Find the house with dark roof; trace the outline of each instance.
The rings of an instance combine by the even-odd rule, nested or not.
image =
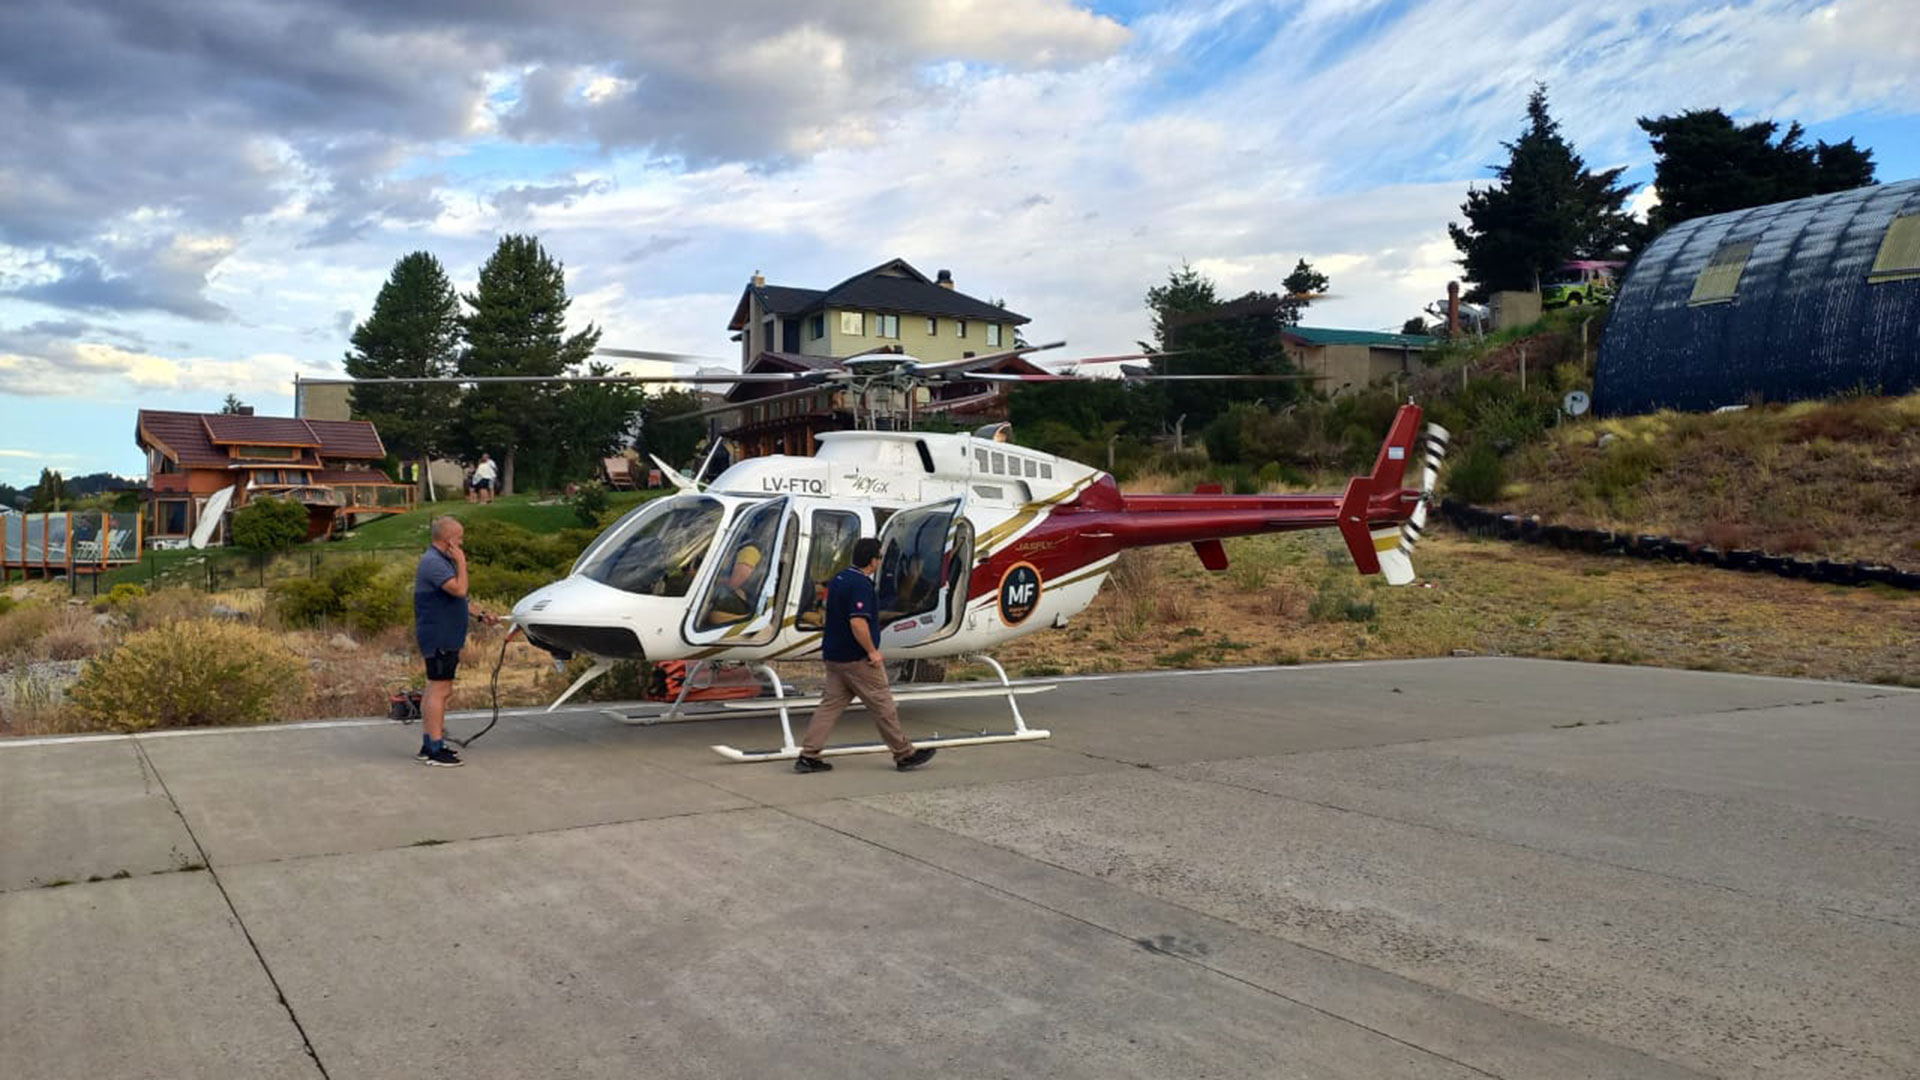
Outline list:
[[[349,525],[360,517],[405,511],[413,507],[413,487],[395,483],[376,465],[388,455],[374,425],[366,421],[308,419],[237,414],[205,414],[142,409],[138,414],[135,440],[148,459],[148,483],[142,495],[146,536],[161,543],[187,539],[198,527],[209,498],[224,489],[232,489],[229,511],[260,497],[291,498],[308,506],[310,538],[324,535],[337,524]]]
[[[742,370],[763,352],[822,357],[846,357],[890,346],[928,363],[951,360],[1013,348],[1016,328],[1031,321],[1025,316],[958,291],[950,271],[941,270],[933,281],[901,259],[893,259],[823,290],[771,285],[757,271],[744,291],[728,326],[742,346]]]
[[[846,357],[881,351],[902,352],[926,363],[956,360],[1013,349],[1019,327],[1031,321],[1024,315],[958,292],[951,272],[942,269],[931,280],[902,259],[893,259],[824,290],[771,285],[757,272],[743,292],[728,328],[741,344],[743,372],[796,372],[840,369]],[[861,427],[861,414],[881,404],[892,415],[944,414],[961,423],[1005,419],[1004,384],[956,382],[917,392],[914,400],[883,403],[854,401],[849,393],[826,388],[790,392],[769,384],[738,384],[726,394],[727,401],[741,406],[722,436],[736,442],[747,456],[773,453],[812,454],[819,433]],[[1044,370],[1019,357],[1008,357],[981,370],[993,372],[1039,373]]]

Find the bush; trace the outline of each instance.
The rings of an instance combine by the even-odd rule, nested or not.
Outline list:
[[[1449,493],[1470,503],[1490,503],[1498,500],[1505,484],[1504,465],[1498,453],[1486,443],[1475,443],[1451,465],[1446,474],[1446,489]]]
[[[232,517],[232,539],[237,546],[256,552],[270,552],[286,550],[305,540],[308,533],[309,513],[304,505],[289,499],[257,498],[235,512]]]
[[[383,568],[374,563],[377,572],[369,576],[357,577],[354,585],[341,593],[340,599],[346,625],[363,636],[371,636],[391,627],[411,626],[412,620],[412,570],[403,566],[390,566]]]
[[[577,518],[585,528],[593,528],[599,525],[601,516],[606,512],[610,505],[608,493],[603,485],[596,480],[581,485],[569,501]]]
[[[19,604],[11,596],[0,594],[0,616],[4,616],[16,608]]]
[[[148,596],[147,590],[141,585],[130,583],[121,583],[113,586],[107,597],[109,604],[115,607],[124,607]]]
[[[337,565],[312,579],[297,578],[276,582],[271,588],[273,604],[282,621],[288,626],[311,627],[330,622],[341,622],[362,635],[371,635],[391,627],[411,624],[411,569],[402,565],[386,566],[372,559],[359,559]]]
[[[88,663],[69,694],[76,706],[95,722],[118,731],[210,725],[247,725],[267,722],[306,694],[310,681],[306,666],[273,634],[256,627],[204,619],[168,625],[130,635],[116,649]]]

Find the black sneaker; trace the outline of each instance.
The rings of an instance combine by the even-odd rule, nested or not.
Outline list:
[[[904,757],[896,759],[896,769],[903,772],[912,770],[927,764],[936,754],[936,748],[930,747],[925,747],[915,750]]]
[[[794,764],[794,772],[803,774],[808,773],[831,771],[834,766],[821,758],[804,756],[796,757]]]
[[[421,763],[428,766],[451,767],[458,767],[464,764],[456,752],[443,746],[439,749],[420,756]]]

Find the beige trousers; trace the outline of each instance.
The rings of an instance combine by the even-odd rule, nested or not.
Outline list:
[[[801,752],[804,756],[817,757],[822,753],[836,723],[848,704],[856,697],[864,703],[871,714],[879,734],[896,759],[911,753],[914,747],[904,735],[887,681],[884,669],[864,660],[850,662],[825,662],[826,681],[821,703],[813,713],[802,742]]]

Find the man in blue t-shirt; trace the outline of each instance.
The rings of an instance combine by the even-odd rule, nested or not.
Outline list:
[[[445,516],[434,519],[431,528],[431,545],[419,561],[413,593],[416,639],[425,661],[427,687],[421,706],[423,741],[417,759],[429,766],[456,767],[463,764],[457,753],[444,744],[444,723],[462,650],[465,645],[470,615],[467,560],[463,547],[464,527],[456,518]],[[493,616],[477,614],[483,621],[494,622]]]
[[[833,766],[821,757],[834,725],[847,705],[857,696],[872,714],[880,736],[893,754],[897,770],[907,771],[925,764],[937,753],[933,747],[916,749],[904,736],[886,677],[883,657],[878,648],[877,598],[872,577],[880,565],[880,543],[872,538],[860,538],[853,547],[852,564],[829,581],[825,609],[822,651],[826,669],[826,686],[804,736],[795,771],[802,773],[829,771]]]

